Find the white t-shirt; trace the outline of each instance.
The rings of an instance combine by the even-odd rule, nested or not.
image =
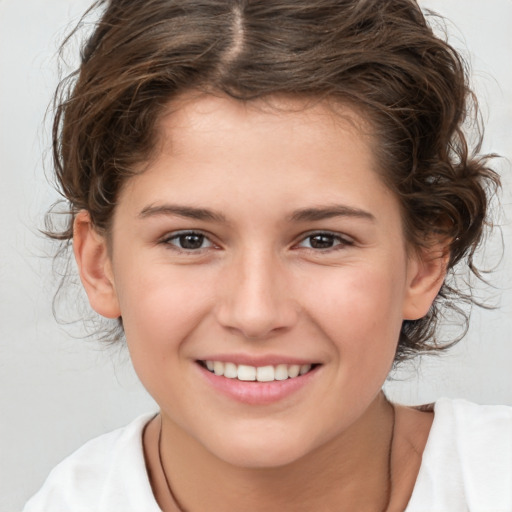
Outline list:
[[[411,499],[405,512],[512,512],[512,407],[500,406],[481,406],[462,400],[439,399],[434,406],[435,416]],[[50,474],[42,488],[26,505],[23,512],[161,512],[152,492],[145,465],[142,442],[142,429],[155,414],[141,416],[126,427],[101,436],[90,441],[58,465]]]

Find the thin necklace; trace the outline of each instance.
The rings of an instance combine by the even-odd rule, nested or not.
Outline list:
[[[162,427],[162,417],[160,413],[160,427],[158,439],[158,455],[159,463],[163,473],[167,488],[169,492],[171,499],[175,505],[179,512],[187,512],[180,504],[173,492],[166,472],[163,463],[161,453],[161,449]]]
[[[395,431],[395,423],[396,417],[394,405],[386,398],[387,403],[391,406],[392,412],[392,427],[388,451],[387,478],[388,479],[387,486],[387,494],[386,503],[381,512],[387,512],[391,501],[393,484],[392,473],[392,458],[393,446]],[[162,422],[162,418],[160,415],[160,427],[158,439],[158,453],[159,463],[162,470],[169,494],[172,500],[179,511],[180,512],[188,512],[180,504],[173,492],[166,472],[163,463],[161,455]]]
[[[387,512],[389,508],[391,501],[393,487],[392,468],[392,459],[393,447],[395,432],[395,428],[396,414],[394,405],[385,397],[387,403],[391,406],[392,414],[392,426],[390,439],[388,448],[387,475],[388,479],[387,488],[387,495],[386,504],[382,511],[383,512]]]

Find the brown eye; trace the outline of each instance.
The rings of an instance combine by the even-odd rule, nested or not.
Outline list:
[[[334,246],[336,242],[334,235],[323,234],[313,235],[313,236],[309,237],[309,242],[311,247],[315,249],[323,249],[330,248]]]
[[[211,247],[213,245],[210,241],[205,235],[201,233],[191,232],[180,232],[182,233],[177,233],[165,239],[164,243],[175,247],[182,250],[189,251],[195,251]]]
[[[300,242],[299,246],[305,248],[318,250],[341,249],[354,243],[351,240],[337,234],[326,232],[320,232],[309,235]]]
[[[203,243],[205,237],[203,235],[193,234],[187,235],[182,235],[178,238],[180,247],[184,249],[190,249],[188,250],[198,249],[202,247]]]

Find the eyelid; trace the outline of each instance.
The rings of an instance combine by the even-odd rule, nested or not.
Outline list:
[[[163,236],[159,238],[158,243],[161,244],[166,245],[170,248],[176,251],[189,254],[196,253],[200,253],[207,249],[214,248],[219,248],[218,244],[212,240],[212,235],[202,230],[198,229],[183,229],[181,230],[172,231],[167,233]],[[176,240],[181,236],[185,236],[188,235],[199,235],[204,237],[204,239],[208,241],[209,245],[206,247],[202,247],[198,249],[188,249],[182,248],[175,244],[171,243],[172,240]]]
[[[339,243],[330,248],[324,249],[318,249],[307,247],[304,248],[317,252],[327,252],[331,250],[335,250],[339,246],[343,247],[355,245],[355,239],[347,234],[328,230],[313,230],[308,232],[301,234],[294,246],[300,246],[301,243],[314,236],[321,235],[325,235],[330,236],[337,240]]]
[[[213,240],[213,235],[200,229],[183,229],[169,232],[158,239],[157,243],[169,246],[174,250],[185,253],[199,253],[211,248],[220,248],[218,243]],[[355,239],[348,234],[333,231],[317,229],[302,233],[293,244],[293,248],[299,246],[309,238],[320,235],[326,235],[332,237],[338,242],[332,247],[323,249],[319,249],[310,247],[302,247],[317,252],[327,252],[331,250],[335,250],[339,246],[340,248],[355,245]],[[182,248],[175,244],[171,243],[172,240],[176,240],[181,236],[188,235],[202,235],[209,245],[207,247],[203,247],[196,249],[188,249]]]

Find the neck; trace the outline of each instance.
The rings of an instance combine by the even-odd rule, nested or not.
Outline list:
[[[243,468],[231,465],[216,457],[162,414],[160,449],[161,465],[164,471],[159,468],[160,462],[148,460],[153,487],[160,506],[165,512],[182,509],[187,512],[206,510],[210,512],[225,512],[234,510],[255,511],[308,511],[312,510],[383,511],[387,508],[391,491],[390,461],[394,422],[394,410],[381,393],[363,415],[347,430],[311,453],[285,466],[269,468]],[[158,446],[159,424],[156,439],[150,443]],[[172,504],[173,498],[178,505]]]

